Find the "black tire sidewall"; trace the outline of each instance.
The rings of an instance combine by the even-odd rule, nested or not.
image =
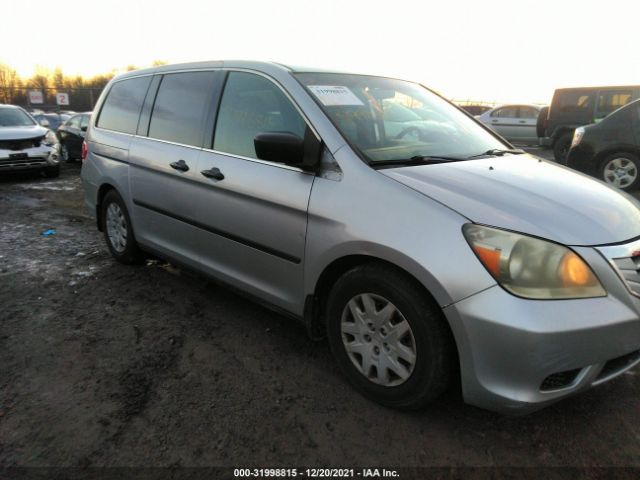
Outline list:
[[[599,179],[606,183],[611,187],[618,188],[623,191],[628,192],[636,190],[640,188],[640,159],[636,155],[626,152],[617,152],[607,156],[601,163],[598,171],[599,175]],[[623,188],[615,187],[614,185],[607,182],[604,177],[604,171],[606,166],[609,162],[616,158],[623,158],[627,159],[633,163],[638,173],[635,180],[632,184],[627,187]]]
[[[571,144],[573,133],[563,133],[554,144],[554,157],[557,163],[564,165],[568,164],[567,163],[568,152]],[[562,155],[562,151],[566,151],[564,157]]]
[[[328,340],[334,356],[339,366],[354,386],[366,396],[377,402],[390,407],[410,409],[419,408],[445,391],[451,377],[451,340],[445,326],[439,323],[445,321],[438,307],[433,305],[422,292],[393,270],[387,271],[361,267],[352,270],[339,279],[329,297],[326,311]],[[371,382],[354,366],[345,350],[340,329],[340,323],[343,310],[349,300],[361,293],[370,293],[382,296],[394,304],[411,326],[416,345],[416,364],[410,378],[399,386],[385,387]]]
[[[140,252],[136,242],[132,224],[128,210],[121,196],[114,190],[110,190],[105,196],[101,205],[101,224],[105,240],[108,248],[113,257],[120,262],[127,264],[137,263],[140,258]],[[127,239],[126,246],[123,252],[116,251],[112,244],[108,234],[106,222],[106,213],[109,205],[113,203],[117,204],[123,213],[127,226]]]

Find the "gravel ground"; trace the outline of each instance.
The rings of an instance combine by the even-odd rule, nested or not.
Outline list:
[[[14,175],[0,181],[0,467],[27,466],[85,467],[108,466],[228,466],[232,467],[315,466],[633,466],[640,467],[640,377],[632,370],[617,380],[526,417],[503,417],[463,404],[456,391],[421,413],[401,413],[381,407],[362,398],[346,384],[332,360],[326,342],[311,342],[302,327],[196,275],[154,260],[134,268],[112,262],[102,237],[83,207],[78,164],[65,165],[59,180]],[[40,234],[54,228],[55,235]]]

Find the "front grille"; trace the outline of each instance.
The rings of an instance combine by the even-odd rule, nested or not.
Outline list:
[[[623,371],[640,359],[640,350],[638,350],[627,354],[607,361],[605,365],[601,371],[595,381],[601,380],[614,375]]]
[[[40,136],[26,139],[10,140],[0,140],[0,150],[5,150],[18,151],[36,147],[40,146],[41,141],[44,137]]]
[[[0,159],[0,170],[15,167],[35,166],[40,165],[44,165],[47,163],[45,158],[39,157],[29,157],[25,158],[15,159],[8,158]]]
[[[601,247],[596,247],[609,261],[618,273],[630,291],[635,295],[640,297],[640,239],[623,245],[616,245]]]
[[[582,369],[576,369],[560,372],[555,373],[545,378],[540,387],[540,390],[544,392],[556,390],[570,386],[574,382],[581,370]]]
[[[616,258],[612,260],[627,284],[630,290],[640,296],[640,251],[639,254],[633,257],[621,258]]]

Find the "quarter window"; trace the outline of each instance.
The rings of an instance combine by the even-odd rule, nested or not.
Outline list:
[[[215,72],[191,72],[189,73],[166,74],[160,84],[150,120],[149,137],[200,147],[202,143],[203,126],[206,113],[209,109],[210,96],[212,91]]]
[[[98,127],[130,134],[134,134],[136,131],[140,112],[149,84],[151,80],[151,76],[146,76],[118,81],[111,87],[100,113],[97,124]]]
[[[306,123],[290,101],[274,83],[258,75],[241,72],[231,72],[228,76],[221,102],[215,132],[213,146],[214,150],[252,158],[257,158],[254,145],[254,137],[259,133],[273,131],[284,131],[292,133],[304,138]]]
[[[601,118],[627,104],[631,100],[632,92],[623,90],[612,90],[610,91],[601,91],[598,97],[598,117]]]

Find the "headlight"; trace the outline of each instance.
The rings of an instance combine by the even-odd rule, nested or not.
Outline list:
[[[581,141],[584,135],[585,131],[584,127],[579,127],[575,129],[572,140],[571,147],[572,148],[578,145]]]
[[[606,292],[588,265],[574,252],[568,248],[557,244],[532,237],[492,228],[467,223],[463,228],[464,235],[480,261],[501,286],[511,293],[522,297],[534,299],[562,299],[606,296]]]
[[[48,130],[42,142],[44,145],[49,146],[53,146],[60,142],[59,141],[53,131],[49,130]]]

